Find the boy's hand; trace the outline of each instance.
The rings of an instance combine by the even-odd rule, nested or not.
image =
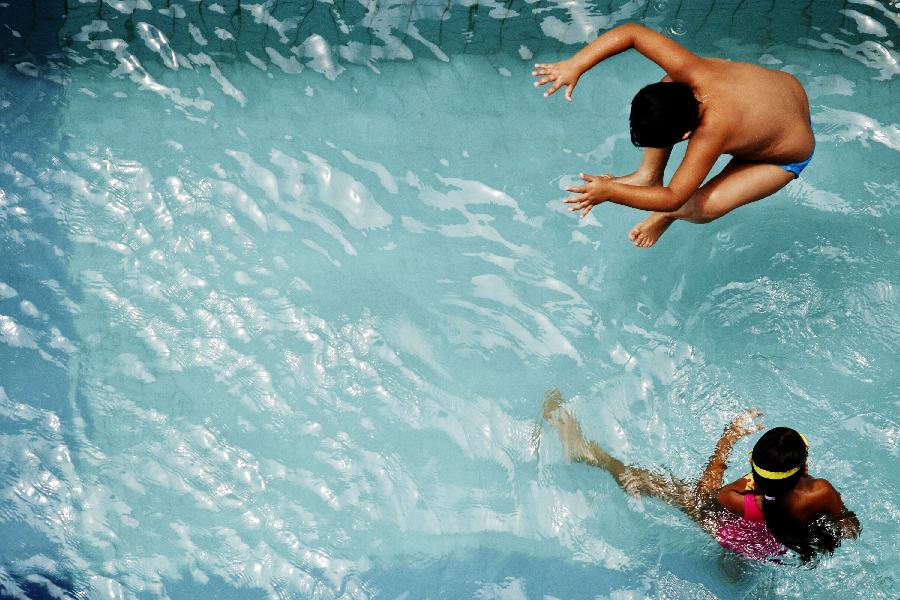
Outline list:
[[[566,191],[580,195],[564,199],[564,202],[576,205],[568,209],[572,212],[581,210],[580,217],[584,218],[592,209],[596,205],[607,200],[606,183],[614,179],[614,175],[608,174],[596,176],[581,173],[580,176],[586,183],[581,186],[566,188]]]
[[[572,93],[582,73],[581,69],[574,64],[571,60],[565,60],[560,62],[549,64],[535,64],[535,69],[531,75],[541,78],[534,82],[535,87],[539,87],[547,84],[552,83],[551,87],[544,93],[544,97],[548,97],[564,86],[566,87],[565,97],[567,101],[572,101]]]

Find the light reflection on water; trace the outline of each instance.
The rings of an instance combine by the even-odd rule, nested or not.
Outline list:
[[[725,3],[704,16],[670,3],[482,5],[307,5],[269,2],[256,5],[109,3],[73,7],[57,28],[65,47],[45,58],[18,53],[0,78],[0,210],[5,258],[0,276],[0,455],[5,457],[0,500],[0,588],[33,597],[58,589],[98,597],[166,596],[397,597],[669,596],[692,597],[699,585],[716,595],[885,595],[893,589],[890,539],[896,536],[897,377],[896,228],[898,127],[889,108],[897,55],[880,33],[896,36],[897,20],[880,8],[860,3],[849,15],[814,9],[794,32],[766,14],[753,16],[766,45],[734,30]],[[629,18],[679,30],[692,47],[791,71],[809,87],[819,146],[812,168],[780,195],[706,227],[676,226],[652,252],[632,250],[625,236],[636,212],[603,206],[578,224],[557,200],[578,170],[626,172],[638,160],[624,133],[624,108],[636,88],[659,75],[634,55],[618,59],[581,82],[573,105],[546,101],[530,87],[528,67]],[[812,571],[731,565],[694,526],[655,501],[627,499],[604,473],[564,463],[557,440],[536,430],[544,389],[559,386],[589,435],[628,461],[696,477],[724,421],[748,404],[804,431],[813,442],[814,470],[835,482],[864,524],[864,536]],[[702,31],[724,31],[733,38],[713,47]],[[16,12],[8,29],[24,40]]]

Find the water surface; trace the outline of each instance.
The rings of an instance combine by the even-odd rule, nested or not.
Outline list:
[[[0,589],[9,597],[535,598],[890,597],[896,585],[898,399],[898,208],[896,94],[898,13],[889,5],[861,2],[772,9],[720,1],[706,11],[663,2],[483,4],[151,3],[141,0],[27,9],[14,4],[0,8],[5,56],[0,72],[0,366]],[[636,90],[662,73],[636,54],[617,57],[583,78],[570,105],[531,88],[530,64],[562,58],[606,28],[625,21],[644,22],[698,51],[793,72],[810,92],[817,156],[801,178],[774,196],[706,226],[676,223],[654,249],[634,249],[626,237],[638,211],[602,205],[580,222],[558,200],[580,171],[627,173],[640,159],[627,134],[627,105]],[[764,564],[737,565],[687,519],[657,501],[629,499],[603,471],[566,463],[551,429],[537,435],[543,392],[559,387],[589,436],[629,462],[696,478],[725,423],[744,406],[760,407],[769,425],[793,425],[811,440],[811,471],[835,483],[865,531],[813,570]],[[749,440],[736,447],[729,477],[743,474]]]

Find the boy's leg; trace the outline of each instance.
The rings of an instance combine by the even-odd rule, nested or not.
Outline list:
[[[619,182],[632,185],[645,186],[662,186],[664,172],[673,147],[667,148],[643,148],[641,166],[633,173],[622,177],[614,178]]]
[[[666,213],[655,212],[637,224],[630,232],[629,237],[638,247],[651,247],[674,220],[680,219],[698,223],[706,223],[716,219],[742,205],[770,196],[795,179],[795,175],[775,164],[747,162],[734,158],[721,172],[704,185],[678,210]]]
[[[554,389],[547,392],[543,410],[543,417],[557,429],[567,460],[584,463],[604,469],[612,475],[617,484],[630,494],[637,495],[655,496],[683,510],[691,516],[696,518],[696,504],[691,486],[685,483],[642,468],[627,465],[608,453],[595,442],[585,439],[577,421],[562,405],[563,400],[559,391]]]

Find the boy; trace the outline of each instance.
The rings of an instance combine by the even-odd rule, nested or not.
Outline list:
[[[651,247],[676,218],[705,224],[742,205],[770,196],[796,178],[812,157],[815,142],[811,126],[808,99],[799,81],[789,74],[746,63],[699,57],[665,36],[637,24],[627,24],[608,31],[567,60],[551,64],[535,64],[536,87],[551,84],[545,97],[565,86],[568,101],[581,75],[599,62],[633,47],[667,72],[662,81],[643,88],[633,99],[630,119],[632,143],[645,149],[641,165],[636,172],[622,177],[581,175],[586,184],[566,189],[577,195],[564,200],[584,217],[596,205],[607,200],[653,213],[635,226],[628,235],[637,247]],[[663,185],[663,172],[673,144],[689,139],[686,155],[668,185]],[[720,173],[701,186],[719,156],[726,153],[734,157]]]

